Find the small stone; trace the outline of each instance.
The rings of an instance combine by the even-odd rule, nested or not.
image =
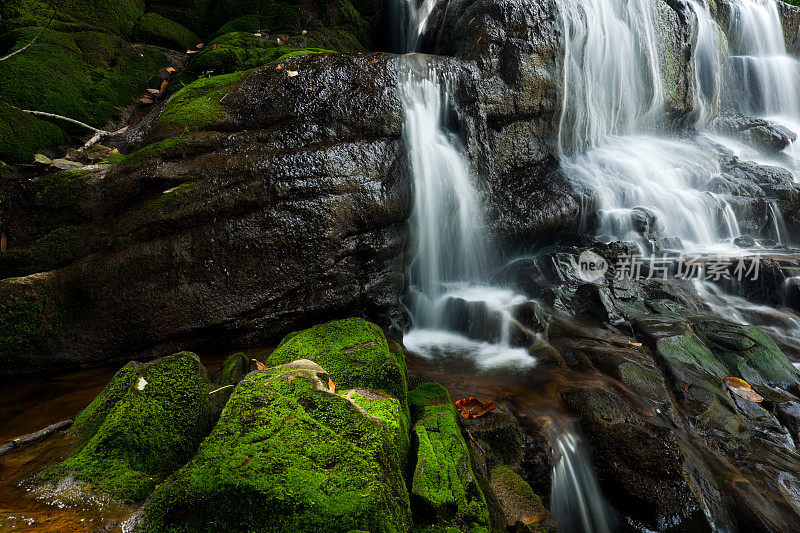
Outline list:
[[[756,243],[754,239],[749,236],[740,236],[735,238],[733,242],[735,245],[741,248],[748,248],[755,247]]]

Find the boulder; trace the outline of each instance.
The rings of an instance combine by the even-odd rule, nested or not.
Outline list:
[[[435,383],[424,383],[409,393],[413,424],[412,433],[416,457],[411,484],[411,499],[416,521],[421,524],[435,525],[439,527],[454,527],[464,531],[485,531],[489,526],[489,513],[484,495],[473,471],[468,447],[461,433],[457,414],[446,389]]]
[[[363,388],[334,390],[328,372],[312,360],[300,359],[287,364],[252,373],[237,386],[212,433],[203,442],[196,456],[167,482],[159,486],[146,503],[141,514],[141,529],[148,531],[171,531],[175,529],[201,529],[212,523],[227,531],[373,531],[378,532],[407,531],[410,527],[409,499],[403,476],[407,440],[404,409],[397,399],[385,393]]]
[[[191,458],[210,429],[211,415],[209,400],[209,385],[205,370],[195,353],[183,352],[145,364],[130,362],[114,376],[104,391],[83,411],[77,416],[71,430],[80,440],[79,448],[67,459],[45,471],[44,477],[60,479],[66,475],[90,483],[92,488],[123,500],[143,500],[164,479]]]

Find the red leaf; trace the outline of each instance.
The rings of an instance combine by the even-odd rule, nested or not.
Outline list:
[[[495,402],[491,401],[484,403],[473,397],[458,400],[455,404],[456,408],[458,409],[462,417],[466,419],[481,417],[497,408]]]
[[[266,370],[268,367],[259,361],[255,359],[252,359],[253,363],[254,361],[258,370]]]

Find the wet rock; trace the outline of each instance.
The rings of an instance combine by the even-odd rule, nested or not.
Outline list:
[[[685,464],[678,437],[670,428],[660,425],[657,420],[640,415],[622,399],[611,391],[593,388],[567,390],[561,394],[569,408],[579,417],[581,426],[591,447],[599,479],[614,506],[628,515],[643,521],[652,520],[652,516],[673,517],[683,523],[706,523],[702,511],[703,502],[694,491],[691,473]]]
[[[656,213],[650,209],[643,207],[636,207],[631,210],[631,220],[633,227],[637,233],[646,239],[653,239],[657,237],[661,230],[661,226]]]
[[[790,54],[796,54],[800,49],[800,36],[798,31],[800,28],[800,7],[782,1],[776,3],[783,25],[783,31],[787,49]]]
[[[735,245],[741,248],[752,248],[757,246],[755,239],[750,236],[740,236],[735,238],[733,242]]]
[[[781,423],[787,430],[794,440],[796,445],[800,443],[800,403],[794,401],[789,402],[784,402],[777,405],[775,410],[776,416]]]
[[[543,532],[554,533],[558,530],[557,525],[551,514],[542,503],[540,498],[522,478],[507,466],[495,466],[490,473],[491,487],[499,502],[504,516],[506,529],[522,533]]]
[[[479,418],[465,419],[460,420],[465,431],[473,442],[477,441],[484,459],[489,467],[499,464],[517,467],[522,459],[522,435],[519,424],[514,416],[502,410],[495,410]]]
[[[405,318],[398,298],[402,291],[411,186],[400,139],[400,104],[395,93],[396,78],[391,56],[353,56],[315,55],[288,59],[283,67],[302,73],[290,78],[272,68],[257,70],[220,93],[221,106],[213,121],[132,152],[104,177],[72,173],[39,179],[14,203],[5,230],[14,253],[62,226],[74,226],[75,245],[65,244],[64,262],[46,266],[50,274],[29,276],[25,281],[0,280],[0,316],[11,298],[24,297],[38,317],[26,337],[14,339],[15,349],[2,351],[0,373],[10,374],[101,362],[112,353],[118,358],[157,355],[182,347],[268,344],[318,317],[367,316],[398,336]],[[131,132],[131,138],[160,139],[174,130],[154,120]],[[4,277],[31,274],[27,271],[4,273]]]
[[[712,122],[711,127],[722,133],[733,134],[746,143],[754,145],[771,152],[779,152],[796,140],[796,135],[791,131],[780,125],[761,118],[749,117],[738,114],[722,114]]]
[[[471,530],[475,527],[489,527],[489,514],[485,498],[472,470],[469,450],[460,431],[457,414],[446,389],[435,383],[426,383],[410,392],[409,397],[414,425],[412,429],[417,456],[411,484],[411,500],[416,519],[419,523],[435,525],[442,527],[466,527]]]
[[[307,531],[333,531],[406,529],[410,527],[409,499],[402,473],[406,450],[406,419],[400,401],[385,393],[359,387],[336,394],[328,384],[330,374],[316,363],[303,359],[265,371],[255,371],[238,384],[214,430],[203,443],[197,455],[167,482],[159,486],[146,503],[143,512],[143,531],[166,531],[174,528],[197,529],[213,522],[224,530]]]
[[[195,354],[184,352],[146,364],[129,363],[114,376],[104,391],[83,411],[77,416],[71,430],[82,440],[78,450],[68,458],[45,472],[45,477],[58,479],[67,475],[89,483],[95,489],[124,500],[142,500],[164,479],[189,459],[208,432],[212,421],[209,400],[209,385],[205,369]]]

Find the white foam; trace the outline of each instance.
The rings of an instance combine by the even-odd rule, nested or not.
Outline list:
[[[500,344],[494,344],[487,342],[473,340],[458,334],[446,331],[429,329],[413,329],[404,336],[404,343],[408,349],[428,359],[432,359],[445,355],[460,356],[471,360],[482,370],[501,367],[526,368],[535,365],[536,359],[523,348],[514,348]]]

